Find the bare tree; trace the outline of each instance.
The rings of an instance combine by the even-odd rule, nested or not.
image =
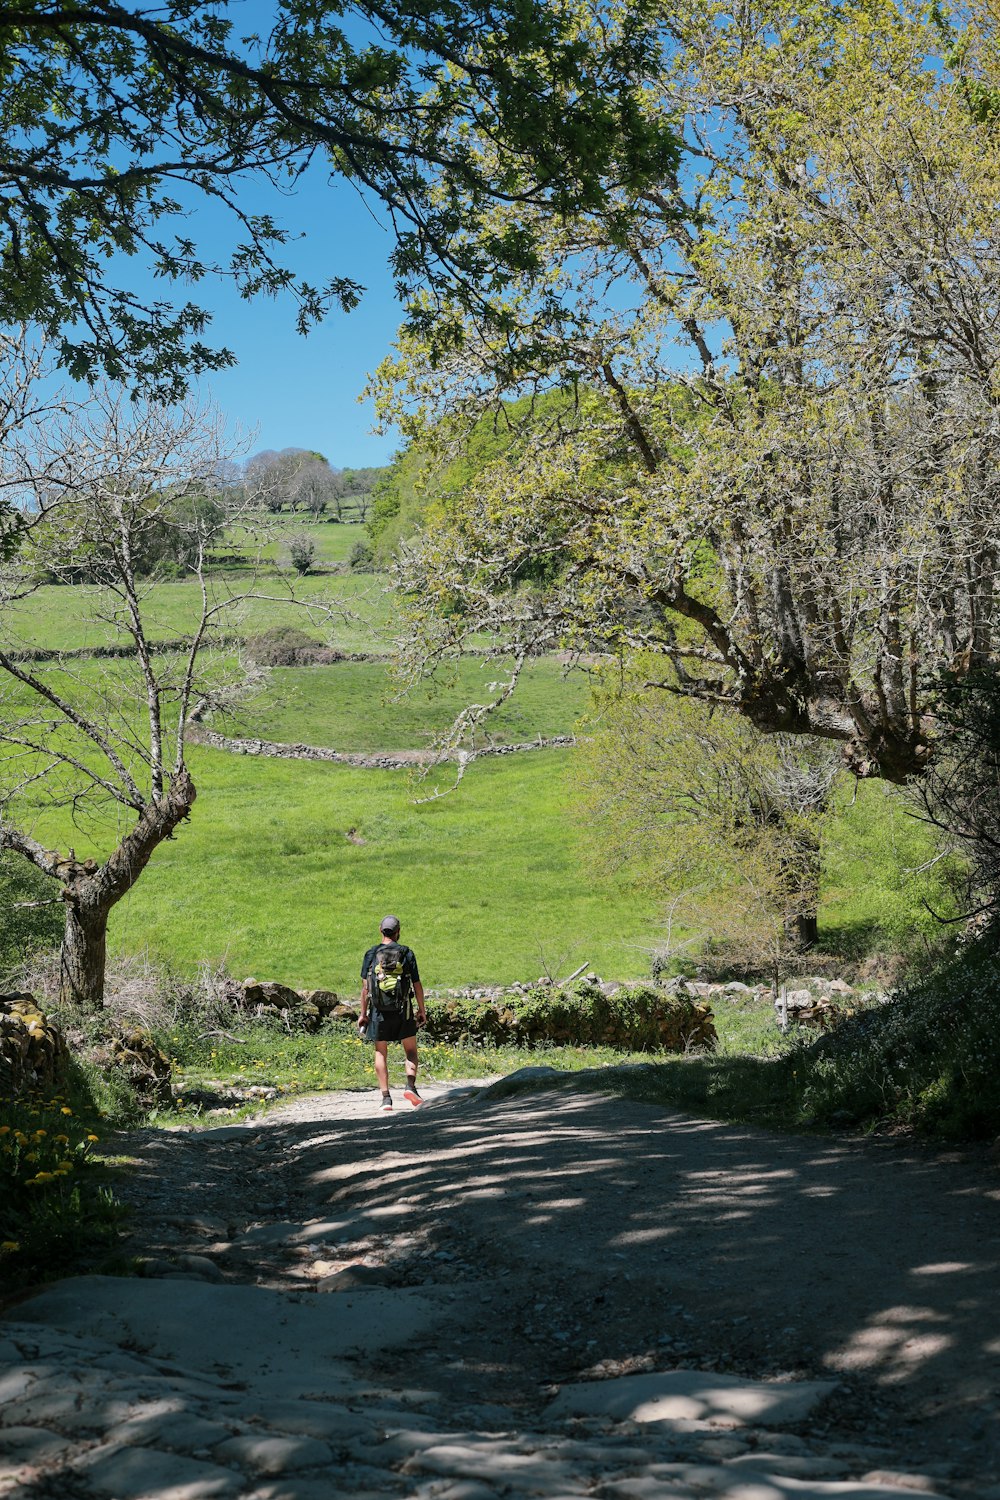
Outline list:
[[[337,475],[323,455],[314,451],[290,447],[279,451],[266,450],[251,458],[246,467],[246,479],[266,509],[275,514],[287,508],[292,511],[302,509],[319,516],[338,493]]]
[[[91,1009],[102,1005],[108,915],[139,878],[155,849],[189,817],[197,793],[185,758],[185,731],[197,703],[214,701],[234,686],[233,671],[212,648],[213,634],[224,613],[243,597],[216,588],[206,570],[207,549],[219,527],[246,508],[246,495],[237,487],[215,488],[225,452],[220,421],[205,410],[136,404],[117,391],[102,391],[77,410],[30,412],[28,398],[42,368],[21,360],[24,417],[2,450],[3,482],[16,498],[28,540],[0,577],[0,612],[4,620],[0,665],[0,850],[16,850],[55,882],[66,912],[61,964],[62,999]],[[40,661],[16,641],[17,606],[35,587],[32,534],[45,535],[46,568],[69,576],[82,554],[91,561],[97,617],[125,654],[115,661]],[[165,528],[184,532],[182,552],[191,578],[191,613],[180,645],[158,645],[151,583],[138,566],[147,536]],[[32,817],[39,803],[67,812],[78,826],[99,818],[102,838],[115,828],[113,847],[104,859],[78,858],[74,849],[51,850],[32,833]],[[210,511],[189,501],[214,492]]]

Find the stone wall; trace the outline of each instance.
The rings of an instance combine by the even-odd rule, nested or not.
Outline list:
[[[332,749],[296,743],[288,744],[253,738],[238,738],[222,735],[202,725],[191,722],[185,732],[188,742],[203,744],[232,754],[336,763],[363,769],[408,769],[416,765],[432,763],[436,758],[433,751],[416,749],[372,754],[338,752]],[[482,757],[507,755],[537,750],[572,746],[576,742],[573,736],[556,736],[518,744],[490,745],[478,749],[447,752],[440,758],[465,764]]]
[[[31,994],[17,993],[0,997],[0,1091],[5,1097],[16,1098],[36,1090],[53,1090],[59,1086],[68,1060],[68,1050],[61,1029],[46,1017]]]

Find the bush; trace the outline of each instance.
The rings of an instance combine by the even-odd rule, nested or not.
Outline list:
[[[59,1083],[46,1082],[16,1097],[7,1086],[0,1097],[0,1285],[15,1285],[59,1274],[112,1238],[120,1210],[92,1167],[90,1157],[99,1140],[96,1108],[85,1071],[62,1054]]]
[[[315,560],[317,549],[313,539],[305,535],[299,535],[292,538],[289,543],[289,554],[291,563],[296,572],[304,576],[309,572]]]
[[[320,643],[301,630],[291,626],[277,626],[249,639],[246,644],[246,652],[257,664],[271,666],[291,666],[315,661],[316,653],[323,649]]]
[[[628,1051],[683,1051],[693,1046],[715,1047],[716,1035],[710,1008],[684,992],[670,994],[651,985],[622,986],[610,995],[597,985],[580,982],[564,988],[540,986],[528,992],[507,992],[497,999],[448,998],[435,1001],[425,1033],[431,1041],[526,1046],[542,1043],[605,1046]]]
[[[357,540],[349,551],[347,561],[349,570],[357,572],[369,572],[374,570],[374,554],[371,545],[363,540]]]
[[[862,1011],[842,1024],[835,1032],[806,1048],[795,1061],[795,1072],[802,1085],[801,1111],[817,1123],[834,1125],[896,1123],[948,1138],[982,1138],[1000,1135],[1000,961],[995,940],[986,940],[914,984],[887,1003]]]

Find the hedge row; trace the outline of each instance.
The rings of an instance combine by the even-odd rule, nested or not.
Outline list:
[[[650,984],[620,987],[609,995],[601,987],[582,981],[563,988],[541,986],[527,992],[508,992],[496,999],[447,998],[431,1002],[425,1034],[432,1041],[481,1044],[532,1045],[545,1043],[607,1046],[629,1051],[682,1052],[694,1047],[713,1048],[717,1039],[711,1008],[689,993],[669,993]]]

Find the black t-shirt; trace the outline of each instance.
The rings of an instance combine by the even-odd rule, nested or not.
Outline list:
[[[398,944],[403,956],[403,972],[410,982],[411,988],[420,982],[416,956],[406,945]],[[365,954],[361,968],[361,979],[366,979],[371,969],[375,956],[383,945],[377,944],[370,948]]]

